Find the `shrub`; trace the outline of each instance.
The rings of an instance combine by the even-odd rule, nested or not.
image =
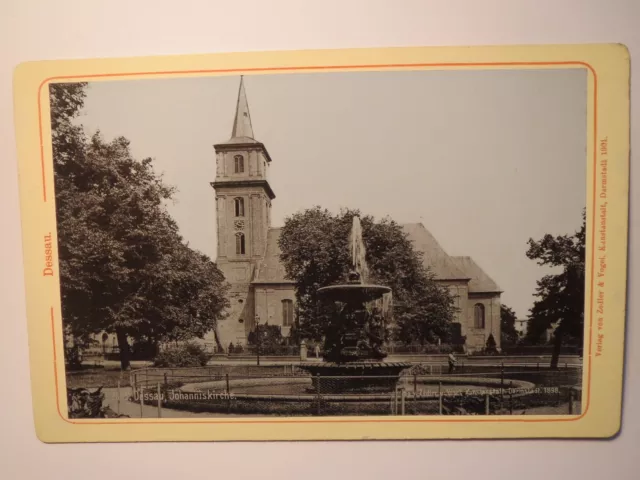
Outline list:
[[[135,340],[131,348],[131,352],[130,352],[132,360],[149,360],[153,359],[157,356],[158,352],[158,346],[155,342],[147,340]]]
[[[501,356],[502,352],[498,350],[492,335],[490,335],[484,347],[476,350],[470,351],[467,355],[474,356]]]
[[[65,359],[67,364],[67,368],[72,369],[80,369],[83,359],[82,352],[81,348],[75,345],[65,347]]]
[[[496,355],[499,353],[497,349],[497,345],[494,337],[491,333],[487,339],[485,347],[483,353],[487,355]]]
[[[159,353],[154,360],[154,366],[159,367],[188,367],[205,366],[209,360],[209,356],[206,352],[204,347],[195,343],[190,342],[181,345],[168,347]]]

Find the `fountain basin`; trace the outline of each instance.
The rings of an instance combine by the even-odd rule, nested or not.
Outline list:
[[[535,385],[521,380],[510,380],[503,384],[500,378],[402,375],[397,385],[398,390],[391,392],[364,393],[360,392],[338,393],[311,393],[313,380],[310,376],[270,377],[245,377],[186,384],[175,390],[167,392],[167,398],[162,404],[167,408],[197,412],[207,412],[228,415],[322,416],[367,415],[393,415],[394,402],[404,397],[408,415],[437,415],[439,398],[452,402],[477,401],[484,405],[485,394],[496,395],[498,391],[511,398],[526,396]]]
[[[395,389],[400,377],[401,372],[405,369],[411,367],[411,363],[392,363],[369,361],[360,362],[334,363],[329,362],[301,364],[300,368],[312,374],[312,391],[323,393],[339,393],[362,392],[368,393],[379,392],[389,392]]]
[[[300,402],[310,402],[317,398],[317,393],[312,393],[313,378],[301,377],[281,378],[256,378],[236,379],[229,381],[230,393],[234,399]],[[495,392],[502,386],[499,378],[433,376],[425,377],[420,377],[415,380],[410,376],[403,376],[396,387],[405,389],[410,397],[426,400],[437,399],[440,393],[445,396],[458,395],[485,395],[485,390]],[[391,393],[376,392],[370,393],[361,392],[341,393],[335,393],[322,394],[323,400],[338,402],[373,402],[388,401]],[[212,391],[218,393],[226,391],[226,382],[222,380],[208,382],[196,383],[183,385],[179,390],[185,394],[193,394]],[[514,396],[527,395],[526,391],[535,388],[535,384],[521,380],[509,380],[504,386],[506,394],[511,389],[517,390]],[[224,402],[225,399],[208,400],[209,403]]]

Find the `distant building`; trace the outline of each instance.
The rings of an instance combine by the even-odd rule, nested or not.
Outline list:
[[[241,79],[231,139],[225,142],[214,145],[217,166],[215,179],[212,183],[216,196],[217,236],[217,264],[231,285],[229,296],[231,306],[228,317],[218,322],[217,333],[220,344],[225,348],[230,344],[246,344],[247,336],[255,329],[256,319],[262,324],[281,325],[284,337],[288,336],[294,320],[295,294],[292,281],[286,278],[284,266],[280,263],[278,241],[282,229],[271,226],[271,208],[275,195],[269,183],[269,172],[272,160],[264,144],[254,138],[245,89]],[[461,324],[461,333],[465,336],[468,350],[483,349],[490,333],[500,347],[500,289],[496,284],[472,258],[449,256],[427,229],[420,222],[402,226],[416,248],[424,253],[424,264],[432,270],[438,282],[447,286],[456,300],[458,311],[455,321]],[[204,340],[213,342],[215,338],[213,332]]]
[[[523,337],[526,335],[528,323],[528,319],[516,319],[515,322],[515,329],[521,339]]]

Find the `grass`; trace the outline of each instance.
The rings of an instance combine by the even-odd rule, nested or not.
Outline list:
[[[84,388],[111,387],[117,387],[119,381],[121,386],[130,386],[129,379],[129,372],[123,372],[119,369],[109,369],[102,367],[94,367],[92,366],[83,368],[79,370],[71,370],[66,372],[66,383],[68,388]]]

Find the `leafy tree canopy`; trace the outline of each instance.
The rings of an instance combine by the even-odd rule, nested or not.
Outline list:
[[[554,327],[554,353],[552,359],[552,367],[556,367],[562,343],[569,341],[582,346],[584,322],[585,266],[586,214],[583,210],[581,228],[572,235],[553,236],[547,233],[540,241],[529,240],[528,258],[536,260],[539,265],[554,267],[561,272],[547,275],[538,281],[535,295],[537,299],[530,311],[526,339],[527,343],[534,344],[544,343],[547,329]]]
[[[515,312],[511,308],[506,305],[502,304],[500,312],[501,320],[501,345],[513,345],[517,343],[519,339],[518,333],[515,327],[515,323],[517,319]]]
[[[447,339],[450,333],[449,326],[455,312],[453,300],[446,289],[435,282],[432,275],[423,265],[421,252],[416,251],[400,225],[388,218],[376,222],[372,216],[362,214],[357,210],[344,209],[336,215],[318,206],[295,214],[286,219],[280,238],[281,257],[287,276],[295,282],[297,305],[296,336],[314,340],[322,339],[330,314],[319,300],[317,291],[320,287],[343,282],[347,273],[352,267],[349,239],[354,215],[360,215],[370,282],[390,286],[393,292],[393,312],[395,327],[393,332],[386,331],[387,340],[391,334],[396,339],[406,343],[417,342],[433,342],[438,338]]]
[[[84,103],[86,84],[54,84],[50,90],[59,255],[63,317],[67,332],[80,342],[101,331],[117,333],[123,368],[128,368],[129,358],[128,338],[154,341],[184,339],[200,336],[214,328],[227,305],[225,294],[227,287],[222,274],[207,256],[188,247],[179,234],[177,225],[166,210],[166,202],[171,200],[174,192],[153,169],[151,158],[139,161],[132,157],[128,140],[121,137],[107,143],[99,133],[87,139],[82,128],[72,122]]]

